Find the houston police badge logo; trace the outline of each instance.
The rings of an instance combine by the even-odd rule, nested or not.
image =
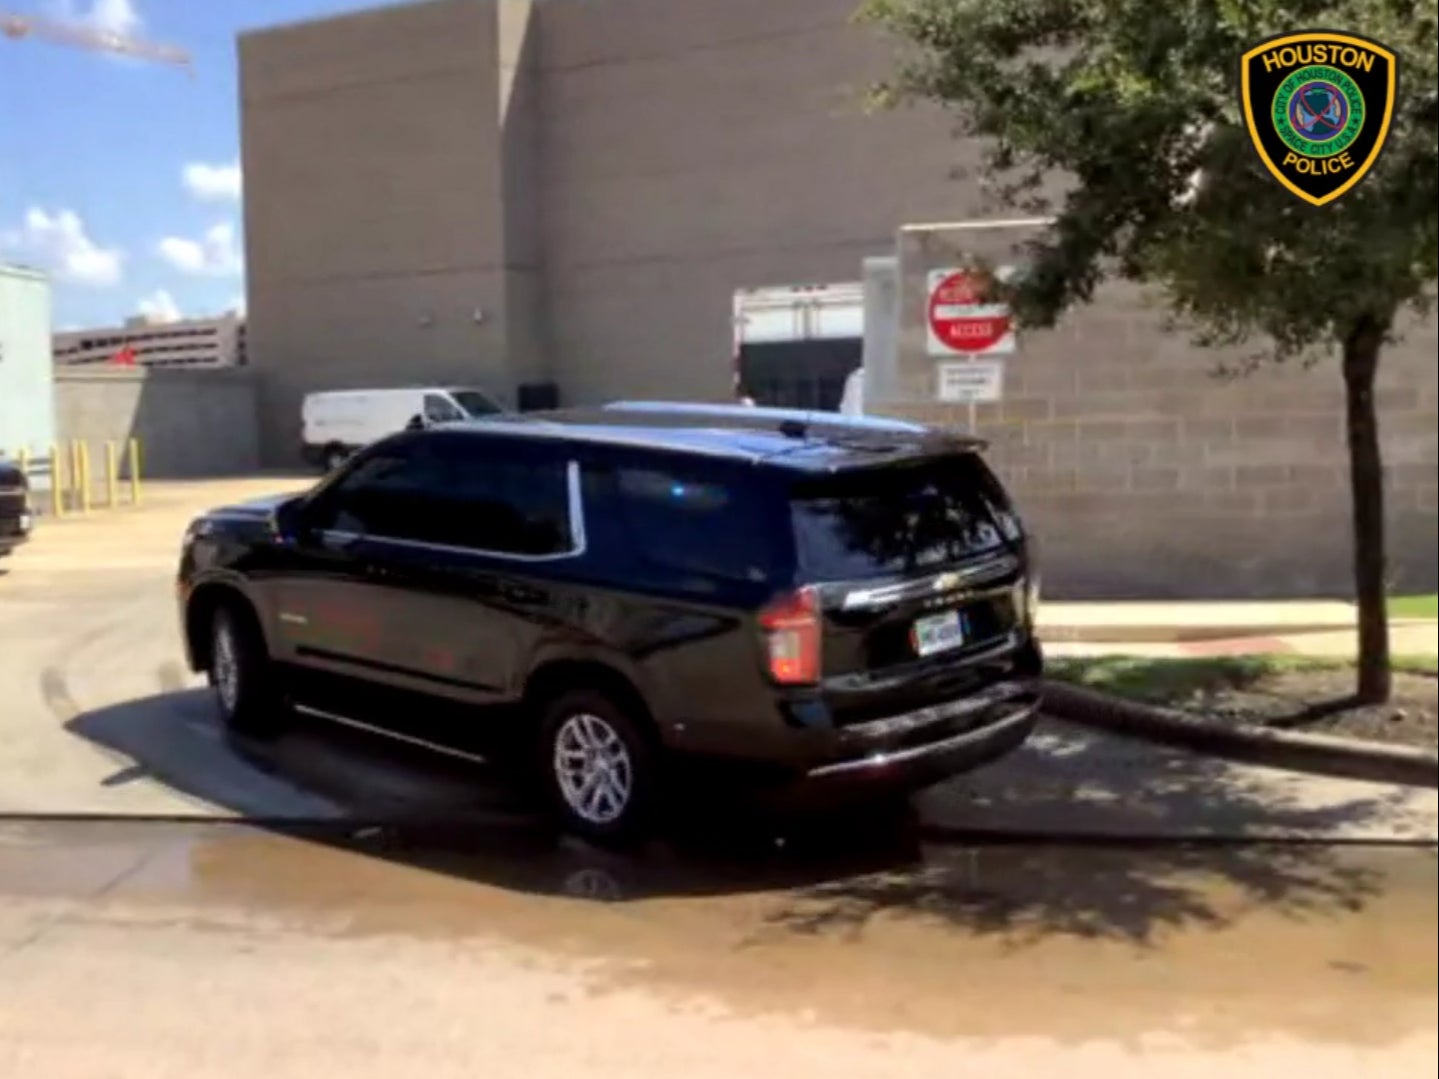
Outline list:
[[[1278,181],[1293,194],[1315,206],[1327,205],[1353,188],[1369,172],[1388,138],[1396,93],[1397,63],[1394,53],[1378,43],[1347,33],[1309,31],[1276,36],[1251,47],[1241,58],[1240,97],[1247,127],[1261,160]]]

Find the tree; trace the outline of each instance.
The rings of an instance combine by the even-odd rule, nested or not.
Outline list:
[[[1439,242],[1437,0],[870,0],[860,16],[887,28],[901,43],[896,73],[876,90],[882,105],[917,99],[935,101],[956,113],[962,131],[984,146],[984,172],[1007,205],[1055,214],[1057,224],[1029,250],[1029,272],[1015,283],[1012,298],[1020,325],[1049,326],[1110,276],[1146,283],[1162,292],[1174,321],[1188,326],[1201,346],[1262,342],[1252,361],[1313,360],[1338,350],[1344,378],[1359,638],[1357,696],[1368,703],[1390,696],[1383,476],[1373,389],[1379,357],[1402,308],[1430,311]],[[1340,200],[1315,208],[1285,191],[1263,167],[1244,124],[1237,91],[1239,56],[1269,35],[1309,29],[1348,30],[1385,44],[1399,57],[1399,86],[1389,140],[1367,177]]]

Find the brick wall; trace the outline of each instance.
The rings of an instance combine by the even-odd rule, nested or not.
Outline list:
[[[1050,331],[1025,334],[1007,366],[1004,401],[976,408],[977,433],[992,441],[992,459],[1042,538],[1047,576],[1063,594],[1159,596],[1344,595],[1350,588],[1351,547],[1342,378],[1333,358],[1312,365],[1268,366],[1240,380],[1218,380],[1212,372],[1226,355],[1195,348],[1182,336],[1163,332],[1160,312],[1136,289],[1114,286]],[[1382,359],[1378,403],[1386,471],[1391,574],[1397,589],[1433,590],[1436,572],[1436,334],[1432,323],[1409,322]],[[881,410],[965,427],[969,410],[933,402],[933,359],[926,354],[924,312],[927,272],[974,252],[999,260],[1014,256],[1015,233],[979,234],[940,230],[901,233],[899,389]]]

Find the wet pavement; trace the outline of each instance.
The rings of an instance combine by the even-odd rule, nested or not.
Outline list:
[[[533,826],[259,829],[231,824],[75,823],[0,824],[0,1075],[74,1077],[410,1075],[732,1076],[761,1066],[777,1074],[840,1076],[1097,1074],[1118,1075],[1431,1075],[1436,1063],[1436,865],[1433,851],[1311,845],[968,846],[923,844],[903,824],[866,834],[794,833],[782,847],[764,833],[706,833],[622,857],[566,843]]]

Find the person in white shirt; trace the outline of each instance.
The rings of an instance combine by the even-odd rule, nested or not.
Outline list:
[[[863,375],[863,367],[856,369],[847,377],[839,410],[841,414],[855,416],[863,415],[864,382]]]
[[[733,386],[733,390],[738,403],[744,406],[751,407],[757,407],[754,398],[749,394],[738,373],[736,373]]]

